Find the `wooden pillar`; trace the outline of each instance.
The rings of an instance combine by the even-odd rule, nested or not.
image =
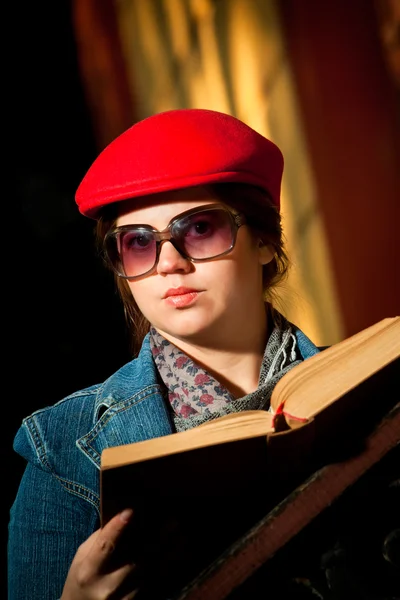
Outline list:
[[[384,58],[375,6],[372,0],[283,0],[277,3],[281,11],[282,24],[297,90],[303,125],[313,167],[319,204],[323,215],[346,336],[350,335],[382,318],[400,314],[400,245],[399,241],[400,217],[400,120],[399,104],[400,92]]]

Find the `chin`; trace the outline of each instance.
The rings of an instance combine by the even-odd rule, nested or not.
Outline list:
[[[204,339],[204,338],[209,336],[211,331],[212,331],[212,327],[203,327],[199,326],[185,327],[174,327],[174,328],[170,325],[162,329],[166,334],[175,338],[190,342],[191,340],[194,344],[198,340]]]
[[[206,318],[195,318],[180,314],[169,319],[164,323],[157,322],[154,326],[160,331],[169,336],[186,341],[194,341],[192,342],[203,340],[211,335],[215,337],[215,330],[216,320],[210,319],[210,315]]]

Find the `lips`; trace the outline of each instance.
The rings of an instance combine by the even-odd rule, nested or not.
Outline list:
[[[198,292],[199,291],[193,288],[179,287],[177,288],[171,288],[167,291],[163,297],[163,299],[164,299],[175,296],[182,296],[188,294],[194,294]]]
[[[201,291],[192,288],[182,287],[176,288],[170,288],[166,293],[164,297],[165,304],[175,309],[185,309],[190,307],[197,303],[197,300],[201,292]]]

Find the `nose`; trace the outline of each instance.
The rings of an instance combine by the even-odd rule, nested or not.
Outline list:
[[[161,244],[160,252],[157,267],[157,274],[165,274],[178,272],[185,273],[189,273],[193,267],[192,263],[178,252],[178,251],[169,240],[164,240]]]

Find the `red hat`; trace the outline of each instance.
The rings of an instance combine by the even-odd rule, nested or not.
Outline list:
[[[102,151],[87,172],[77,190],[75,198],[80,212],[87,217],[97,218],[99,209],[105,205],[136,197],[200,185],[227,182],[238,182],[251,184],[266,190],[276,206],[280,207],[280,191],[283,168],[283,155],[276,145],[233,116],[206,109],[177,109],[156,114],[137,123],[120,135]]]

